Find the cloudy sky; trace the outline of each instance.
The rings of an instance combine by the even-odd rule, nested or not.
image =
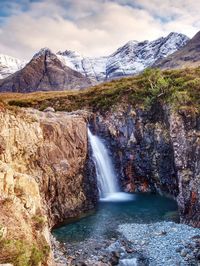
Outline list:
[[[11,55],[23,59],[30,59],[34,53],[43,47],[49,47],[53,52],[62,51],[68,49],[75,50],[84,55],[106,55],[112,52],[117,48],[130,40],[152,40],[161,36],[165,36],[172,31],[180,32],[192,37],[200,28],[199,9],[200,11],[200,1],[192,0],[107,0],[0,0],[0,53]]]

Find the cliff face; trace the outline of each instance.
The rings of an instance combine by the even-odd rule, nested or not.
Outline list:
[[[36,265],[40,262],[44,265],[54,265],[50,250],[49,230],[54,226],[64,221],[68,218],[77,216],[94,208],[96,204],[98,195],[94,165],[89,159],[86,121],[89,117],[87,112],[82,111],[73,113],[57,112],[42,112],[32,109],[24,109],[16,111],[5,110],[3,106],[0,106],[0,241],[0,263],[15,261],[16,266]],[[194,110],[187,108],[174,111],[166,106],[156,105],[148,112],[123,104],[103,114],[95,113],[91,120],[92,129],[107,140],[123,189],[127,191],[156,191],[167,194],[177,199],[182,222],[195,226],[200,227],[200,182],[200,118]]]
[[[97,191],[95,182],[92,175],[93,167],[88,159],[88,152],[86,122],[83,115],[69,115],[66,113],[41,112],[34,110],[19,111],[18,113],[7,111],[2,108],[0,114],[0,203],[1,207],[0,220],[0,244],[1,250],[0,263],[7,262],[12,262],[14,256],[16,265],[30,265],[30,261],[35,257],[45,265],[50,265],[54,263],[49,256],[50,247],[49,234],[49,229],[73,215],[73,217],[93,208],[97,199]],[[26,251],[26,261],[21,261],[17,264],[16,259],[16,255],[21,260],[20,252],[23,246]],[[34,257],[36,248],[40,255]],[[15,248],[15,246],[19,246],[19,250]],[[11,241],[17,241],[17,243]]]
[[[177,173],[179,189],[179,194],[177,200],[179,207],[182,222],[198,227],[200,227],[200,215],[199,217],[200,209],[200,117],[192,112],[187,110],[181,110],[178,114],[172,113],[169,118],[170,126],[170,134],[173,146],[174,158]]]
[[[148,112],[138,109],[133,109],[128,106],[122,106],[117,108],[112,112],[107,112],[105,115],[97,114],[96,118],[92,124],[93,130],[103,137],[107,139],[110,150],[114,158],[115,166],[118,171],[118,177],[121,181],[122,188],[127,191],[140,191],[144,192],[151,191],[156,191],[170,195],[177,199],[181,216],[181,221],[199,227],[200,225],[200,218],[198,214],[200,210],[200,180],[199,176],[200,172],[200,120],[197,114],[189,110],[174,112],[166,107],[156,106]]]

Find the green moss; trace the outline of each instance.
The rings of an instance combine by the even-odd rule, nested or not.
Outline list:
[[[44,262],[45,260],[45,258],[47,258],[50,251],[50,247],[46,245],[45,246],[44,245],[40,251],[37,247],[33,246],[31,251],[31,255],[29,261],[29,265],[33,266],[37,266],[40,262]]]
[[[39,247],[33,244],[30,244],[22,240],[18,240],[12,239],[14,240],[4,240],[0,241],[0,248],[1,252],[0,257],[0,263],[11,263],[15,266],[36,266],[41,262],[45,261],[47,259],[50,249],[48,245],[44,244]]]

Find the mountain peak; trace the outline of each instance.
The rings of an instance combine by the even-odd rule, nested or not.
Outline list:
[[[43,48],[42,48],[32,57],[35,59],[40,58],[38,57],[43,56],[48,55],[48,56],[53,54],[53,53],[49,48],[45,47]]]
[[[6,78],[8,76],[12,74],[25,66],[26,62],[25,60],[21,60],[17,58],[8,55],[2,54],[0,54],[0,79]]]
[[[50,49],[46,48],[42,48],[39,52],[35,54],[31,61],[22,69],[10,76],[1,81],[0,82],[0,91],[24,92],[43,91],[65,90],[72,89],[80,89],[91,85],[91,81],[86,77],[80,73],[68,67],[60,60],[56,54],[52,53]]]
[[[195,42],[193,41],[197,42],[195,41],[200,41],[200,31],[198,31],[191,40],[191,41]]]
[[[168,39],[177,38],[181,38],[188,41],[189,39],[189,37],[184,34],[175,32],[173,32],[169,33],[166,37]]]
[[[200,31],[196,33],[196,35],[191,39],[187,38],[189,41],[186,42],[185,45],[181,47],[182,48],[177,50],[172,54],[167,57],[167,58],[160,60],[159,61],[155,63],[155,66],[163,69],[182,68],[191,67],[195,67],[199,66],[200,62],[200,45],[199,47],[200,39]],[[182,36],[186,36],[184,35],[182,34]]]
[[[131,46],[132,46],[139,43],[139,41],[135,40],[131,40],[129,41],[124,45]]]
[[[47,47],[40,49],[33,57],[34,63],[38,65],[40,60],[44,64],[44,59],[48,63],[52,62],[52,65],[56,65],[61,68],[66,67],[70,68],[78,73],[91,80],[95,83],[98,82],[119,77],[132,75],[136,74],[153,65],[159,60],[161,60],[185,46],[189,39],[186,35],[175,32],[170,32],[167,36],[151,41],[146,40],[141,42],[135,40],[131,40],[126,43],[109,56],[97,57],[99,56],[91,57],[84,57],[79,53],[72,50],[59,51],[58,53],[54,53]],[[9,66],[10,72],[5,67],[6,63],[1,65],[1,57],[0,59],[0,74],[6,72],[10,74],[15,72]],[[200,37],[200,32],[194,37],[198,40]],[[17,70],[21,68],[20,66]],[[2,60],[3,63],[5,60]]]

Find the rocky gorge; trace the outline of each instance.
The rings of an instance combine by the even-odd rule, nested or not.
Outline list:
[[[177,112],[172,111],[166,106],[158,106],[147,112],[140,109],[134,109],[129,106],[121,106],[114,112],[109,112],[105,115],[96,114],[93,123],[93,130],[106,139],[113,156],[119,179],[121,179],[121,184],[125,191],[134,192],[155,192],[162,193],[177,199],[180,213],[181,221],[196,227],[200,227],[200,216],[199,218],[200,204],[199,192],[200,182],[199,178],[200,170],[200,144],[199,133],[200,123],[199,116],[190,110],[180,110]]]
[[[104,139],[114,163],[121,189],[128,192],[146,192],[162,194],[177,200],[181,222],[194,227],[200,227],[200,177],[200,118],[196,102],[191,104],[190,90],[183,104],[174,106],[172,101],[161,98],[167,88],[171,95],[180,95],[179,87],[174,93],[174,83],[180,82],[180,75],[186,76],[185,73],[178,74],[173,71],[173,91],[169,91],[170,86],[163,77],[158,76],[159,83],[153,82],[156,91],[148,91],[145,86],[151,86],[151,76],[147,76],[148,85],[145,76],[116,81],[80,92],[58,96],[48,94],[44,95],[31,95],[24,99],[18,99],[15,94],[13,99],[0,104],[0,203],[1,207],[0,220],[0,263],[12,263],[17,266],[40,265],[55,265],[51,249],[50,231],[55,227],[67,222],[72,218],[81,217],[87,213],[95,210],[98,200],[98,190],[94,163],[91,159],[91,151],[87,133],[88,125],[91,131]],[[145,106],[140,102],[150,96],[151,104]],[[198,89],[191,92],[198,99]],[[149,95],[145,95],[142,86],[146,89]]]

